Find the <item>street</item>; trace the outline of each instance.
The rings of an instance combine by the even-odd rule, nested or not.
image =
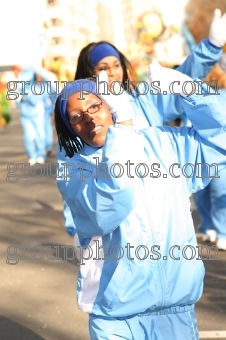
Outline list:
[[[1,295],[0,300],[0,340],[88,340],[88,318],[86,314],[78,310],[76,303],[76,280],[78,269],[75,259],[66,261],[54,259],[57,248],[62,255],[65,247],[73,244],[73,239],[65,231],[62,210],[62,201],[54,177],[45,175],[38,177],[38,169],[34,177],[31,173],[28,177],[18,178],[22,173],[22,165],[16,169],[6,167],[10,163],[27,163],[22,137],[22,132],[17,109],[12,109],[12,123],[4,130],[0,130],[0,145],[1,149],[0,168],[1,193],[0,198],[0,223],[1,227],[0,250]],[[217,260],[205,260],[206,273],[204,288],[204,294],[196,306],[196,310],[200,339],[226,339],[226,252],[219,251]],[[56,134],[54,140],[54,149],[52,154],[45,163],[56,163]],[[199,222],[199,216],[194,208],[193,216],[196,228]],[[198,243],[202,244],[201,235],[197,233]],[[41,247],[46,249],[46,254],[40,252]]]

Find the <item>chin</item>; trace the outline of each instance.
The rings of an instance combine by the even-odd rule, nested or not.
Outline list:
[[[95,139],[91,141],[90,140],[87,144],[91,146],[99,148],[97,147],[103,147],[104,143],[105,143],[106,137],[105,138],[101,138]]]
[[[93,142],[91,145],[98,148],[101,147],[105,146],[104,145],[104,142]]]

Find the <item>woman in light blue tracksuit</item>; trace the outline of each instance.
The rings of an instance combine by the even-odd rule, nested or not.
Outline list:
[[[78,245],[77,252],[81,254],[77,291],[79,309],[89,313],[90,339],[163,340],[185,340],[198,339],[194,306],[202,294],[204,271],[203,263],[197,253],[197,243],[190,211],[189,195],[209,184],[210,178],[197,178],[196,173],[191,176],[182,176],[181,170],[185,164],[217,163],[220,170],[225,168],[226,122],[224,110],[225,104],[219,96],[198,95],[194,94],[186,98],[177,96],[194,128],[152,127],[134,132],[134,127],[130,126],[133,109],[124,106],[114,125],[108,108],[105,103],[109,103],[109,97],[97,95],[94,82],[89,87],[84,79],[82,87],[90,93],[82,100],[78,100],[81,89],[81,80],[67,85],[59,96],[55,107],[55,122],[60,145],[64,148],[75,168],[68,167],[67,180],[63,174],[58,179],[58,187],[64,200],[72,212],[75,219]],[[131,163],[130,175],[119,166]],[[168,69],[165,78],[173,71]],[[171,74],[180,77],[179,72]],[[204,85],[202,91],[207,92]],[[97,166],[97,158],[101,163]]]
[[[40,93],[42,89],[39,83],[35,83],[36,81],[36,75],[33,69],[26,69],[19,74],[18,81],[25,81],[29,82],[24,91],[24,94],[21,94],[20,101],[17,102],[17,105],[20,111],[20,119],[23,131],[23,136],[24,144],[29,160],[30,165],[33,165],[37,162],[44,163],[46,155],[45,150],[45,112],[49,105],[48,102],[48,94],[37,95],[36,93]],[[22,86],[19,85],[19,90],[22,90]],[[32,87],[33,83],[36,85]]]
[[[20,111],[20,118],[23,131],[23,136],[25,148],[29,159],[28,162],[32,165],[37,162],[44,163],[46,156],[46,151],[52,148],[53,133],[51,115],[53,112],[56,95],[55,98],[48,93],[47,87],[42,76],[41,68],[37,69],[33,68],[28,68],[19,73],[18,80],[18,87],[21,94],[20,99],[21,100],[16,103]],[[28,82],[24,89],[21,82],[26,82]],[[22,94],[24,90],[25,94]]]
[[[61,91],[61,85],[60,85],[58,80],[54,73],[47,70],[47,69],[40,67],[36,68],[34,68],[34,71],[39,75],[40,79],[45,85],[45,93],[48,94],[47,100],[48,102],[48,106],[46,107],[45,114],[45,123],[44,127],[45,131],[45,148],[47,156],[50,155],[52,149],[53,143],[53,133],[52,120],[52,116],[54,109],[55,102],[57,97],[57,87],[56,83],[58,83],[58,87]]]
[[[130,89],[130,93],[126,92],[131,103],[134,109],[134,124],[136,128],[146,128],[150,126],[157,126],[164,125],[182,115],[184,111],[178,96],[169,94],[167,95],[160,94],[155,96],[149,93],[145,95],[139,95],[135,89]],[[100,44],[89,44],[81,53],[78,62],[75,79],[86,78],[98,73],[105,68],[110,79],[118,80],[120,81],[127,80],[129,77],[126,66],[128,63],[125,57],[113,46],[109,44],[103,48],[99,49]],[[198,45],[193,52],[178,69],[179,71],[192,77],[193,78],[198,77],[202,80],[219,58],[222,52],[222,49],[210,43],[209,39],[205,39]],[[71,212],[64,201],[64,210],[65,226],[68,234],[72,236],[76,234],[76,228],[71,217]],[[108,65],[103,65],[101,64],[104,58],[109,57],[113,56],[121,62],[121,68],[111,68],[108,70]],[[66,162],[67,160],[64,149],[60,150],[58,146],[57,151],[57,156],[58,162]],[[95,54],[95,59],[100,66],[98,70],[92,66],[90,60],[91,52]],[[142,93],[144,85],[140,84],[139,91]],[[111,62],[109,66],[113,66]],[[97,48],[95,53],[95,47]]]
[[[145,128],[151,126],[155,126],[164,125],[177,118],[184,116],[184,112],[178,97],[174,95],[160,95],[155,96],[150,94],[144,95],[139,95],[133,88],[128,96],[134,109],[134,125],[138,128]],[[221,18],[221,13],[216,10],[211,23],[210,28],[209,38],[202,41],[197,45],[193,52],[178,69],[181,72],[188,75],[193,78],[198,78],[203,79],[209,72],[214,65],[219,59],[222,53],[222,48],[226,42],[225,13]],[[114,49],[99,49],[99,53],[95,53],[95,49],[101,43],[91,43],[81,51],[78,62],[75,79],[91,77],[95,74],[99,73],[101,69],[106,69],[110,80],[126,81],[129,77],[127,70],[129,64],[124,55],[112,45],[108,45]],[[70,209],[64,201],[64,208],[65,226],[69,235],[76,235],[76,228],[72,221]],[[112,55],[119,59],[123,73],[119,77],[117,69],[108,64],[102,65],[102,59]],[[58,162],[63,162],[67,160],[64,150],[57,149],[57,156]],[[94,58],[98,65],[92,65],[90,59],[94,49]],[[141,94],[143,89],[139,85],[139,89]]]

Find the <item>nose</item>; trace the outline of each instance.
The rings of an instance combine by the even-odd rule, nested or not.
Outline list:
[[[84,122],[88,122],[88,123],[92,121],[93,121],[94,117],[94,114],[92,113],[90,113],[86,111],[84,113],[83,111],[84,119],[83,117]]]
[[[112,77],[112,79],[115,75],[115,68],[113,65],[111,68],[110,66],[107,73],[108,75],[108,77]]]

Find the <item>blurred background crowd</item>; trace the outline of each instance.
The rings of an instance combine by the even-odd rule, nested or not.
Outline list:
[[[105,0],[86,0],[82,1],[66,0],[41,0],[37,1],[25,0],[18,1],[14,0],[1,1],[0,25],[1,39],[0,70],[0,104],[0,126],[5,127],[10,120],[9,107],[15,105],[14,101],[7,101],[2,95],[7,82],[15,79],[15,69],[11,66],[19,66],[22,70],[31,67],[42,67],[54,73],[59,80],[73,80],[78,56],[81,49],[89,43],[101,40],[107,40],[119,48],[129,59],[132,64],[137,79],[145,80],[147,65],[156,57],[163,66],[174,67],[181,64],[200,40],[208,37],[210,24],[214,8],[220,8],[223,14],[226,10],[226,2],[222,0],[211,1],[197,0],[173,0],[169,1],[163,0],[116,0],[112,2]]]

